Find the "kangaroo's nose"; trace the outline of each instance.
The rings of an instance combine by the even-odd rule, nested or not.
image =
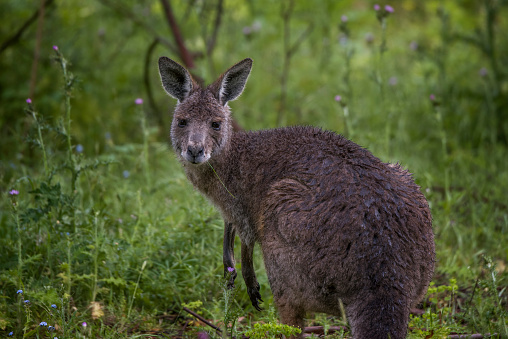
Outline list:
[[[204,151],[204,150],[203,146],[197,145],[191,145],[193,146],[188,146],[187,153],[189,155],[193,157],[194,159],[198,157],[199,156],[203,155]]]

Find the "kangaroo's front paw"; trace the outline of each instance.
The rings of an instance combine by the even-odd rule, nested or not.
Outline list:
[[[259,292],[260,288],[259,282],[255,281],[254,282],[254,283],[249,286],[247,286],[247,291],[250,298],[251,302],[255,309],[259,311],[263,310],[259,305],[259,301],[263,302],[263,301]]]

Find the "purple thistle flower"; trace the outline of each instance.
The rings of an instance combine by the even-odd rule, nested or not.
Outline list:
[[[12,196],[17,195],[19,195],[19,191],[14,189],[13,189],[8,193]],[[21,293],[22,293],[22,292],[20,289]]]
[[[336,95],[334,99],[336,100],[334,101],[340,102],[342,98],[340,95]]]
[[[60,50],[59,49],[57,45],[53,45],[53,47],[52,48],[56,51]]]
[[[31,104],[32,102],[33,101],[29,98],[27,98],[26,101],[27,104]]]
[[[228,272],[230,272],[230,273],[235,271],[235,268],[231,267],[227,267]]]
[[[436,98],[434,94],[430,94],[429,98],[431,102],[432,101],[435,101]]]
[[[140,105],[143,104],[143,99],[141,98],[137,98],[136,100],[135,98],[135,103],[136,105]]]
[[[24,293],[22,292],[24,291],[20,289],[15,293],[20,294]]]
[[[346,22],[348,21],[348,17],[346,15],[342,15],[341,17],[341,21],[345,23]]]
[[[478,72],[481,77],[483,77],[487,76],[488,72],[486,68],[484,67],[480,69],[479,72]]]
[[[389,5],[385,5],[384,9],[385,9],[386,12],[393,13],[394,11],[393,7]]]
[[[379,11],[380,9],[380,7],[377,3],[376,5],[375,3],[374,8],[375,11]]]

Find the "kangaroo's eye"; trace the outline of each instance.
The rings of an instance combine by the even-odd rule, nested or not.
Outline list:
[[[218,131],[219,129],[220,131],[221,123],[219,122],[212,122],[211,126],[213,129]]]
[[[178,127],[185,127],[187,124],[187,120],[183,119],[179,119],[178,122]]]

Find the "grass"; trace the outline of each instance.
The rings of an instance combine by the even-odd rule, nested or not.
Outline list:
[[[106,128],[88,132],[75,126],[73,120],[88,113],[74,109],[82,107],[74,90],[76,80],[62,52],[53,51],[64,89],[52,98],[61,98],[60,109],[51,115],[36,101],[25,105],[27,134],[16,134],[16,151],[25,157],[2,160],[0,215],[0,334],[17,338],[110,338],[175,337],[185,325],[185,337],[194,337],[197,331],[208,330],[182,312],[182,307],[191,305],[205,318],[232,325],[227,331],[237,334],[246,331],[278,330],[275,313],[268,311],[273,303],[261,258],[257,255],[255,265],[266,312],[260,313],[252,308],[241,277],[233,294],[223,288],[222,246],[223,224],[218,212],[189,184],[171,150],[145,118],[145,105],[127,97],[121,107],[133,122],[124,134],[132,135],[132,143],[117,143],[117,135]],[[399,161],[410,169],[432,206],[438,262],[433,284],[423,304],[424,314],[412,317],[410,336],[414,338],[462,333],[496,333],[501,337],[508,337],[506,288],[508,252],[507,149],[501,118],[506,107],[500,98],[506,82],[500,61],[496,63],[499,74],[490,65],[487,74],[477,74],[482,66],[492,64],[493,56],[481,54],[476,46],[466,43],[456,52],[445,29],[451,20],[445,9],[431,19],[438,37],[437,42],[425,36],[415,51],[392,28],[397,12],[372,20],[370,31],[381,30],[382,40],[364,41],[361,29],[349,21],[342,21],[340,31],[347,39],[316,51],[312,41],[301,44],[289,70],[286,117],[289,124],[313,124],[344,133],[385,161]],[[263,128],[275,125],[277,98],[265,81],[276,84],[276,61],[256,64],[243,98],[232,104],[235,117],[244,127]],[[346,320],[309,314],[308,324],[345,327],[343,333],[327,334],[327,339],[347,335]],[[240,53],[276,49],[277,41],[261,49],[263,42],[253,35],[248,42],[238,46]],[[326,63],[307,57],[332,56]],[[95,137],[95,144],[82,135],[88,135]],[[254,325],[261,320],[266,326]]]

